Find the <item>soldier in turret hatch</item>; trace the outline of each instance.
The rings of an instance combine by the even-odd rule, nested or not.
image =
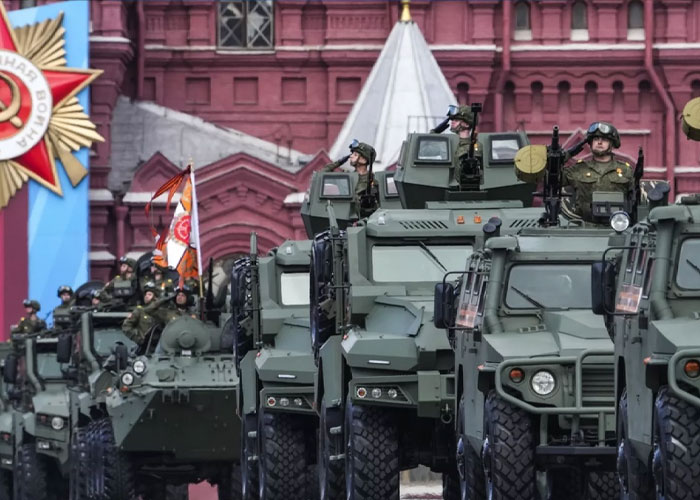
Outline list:
[[[349,147],[352,154],[346,156],[335,162],[329,163],[321,171],[331,172],[343,165],[348,159],[358,175],[358,181],[355,187],[355,195],[360,217],[368,217],[378,206],[378,196],[376,192],[376,186],[373,185],[374,179],[372,173],[372,166],[376,157],[376,150],[370,145],[354,139]]]
[[[124,321],[122,325],[122,329],[126,336],[127,336],[136,343],[140,345],[146,338],[148,331],[156,324],[157,320],[153,315],[148,306],[156,301],[159,293],[159,289],[153,281],[144,284],[142,291],[144,296],[144,306],[137,306]]]
[[[135,305],[137,301],[136,290],[136,274],[135,276],[136,260],[124,256],[120,258],[120,273],[105,285],[100,294],[100,299],[103,303],[112,302],[116,300],[121,301],[123,305],[130,306]]]
[[[593,193],[597,191],[612,192],[623,192],[626,200],[630,197],[634,188],[634,171],[628,163],[617,158],[611,150],[620,148],[620,138],[617,129],[610,123],[599,121],[591,124],[586,135],[586,141],[590,147],[592,154],[592,158],[585,160],[580,160],[570,168],[563,169],[563,186],[571,186],[575,193],[574,212],[588,222],[594,222],[592,212]]]
[[[474,114],[470,106],[451,106],[448,116],[450,119],[450,131],[458,135],[460,139],[458,147],[454,156],[458,159],[468,154],[471,141],[471,125],[474,119]],[[477,142],[474,148],[474,155],[481,161],[482,155],[482,146]],[[462,166],[459,161],[455,169],[455,180],[460,183]]]
[[[22,302],[25,309],[26,316],[22,317],[16,326],[10,331],[13,333],[37,333],[47,329],[47,326],[44,320],[40,319],[37,315],[41,307],[39,302],[35,300],[26,299]]]

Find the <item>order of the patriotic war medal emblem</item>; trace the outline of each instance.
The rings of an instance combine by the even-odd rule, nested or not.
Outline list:
[[[10,24],[4,6],[0,4],[0,209],[6,206],[14,194],[31,178],[60,196],[62,190],[57,172],[56,159],[60,160],[72,185],[76,186],[87,174],[87,170],[73,154],[82,148],[90,148],[93,142],[104,141],[75,96],[101,74],[101,70],[67,68],[62,12],[56,18],[14,29]]]

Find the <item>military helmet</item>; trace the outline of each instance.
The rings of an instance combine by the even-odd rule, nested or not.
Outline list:
[[[142,290],[144,294],[149,291],[153,292],[156,296],[158,295],[160,290],[159,288],[154,281],[149,281],[144,284],[144,285]]]
[[[74,293],[73,290],[70,286],[66,285],[61,285],[60,287],[59,285],[57,292],[57,296],[59,297],[64,293],[69,293],[72,297]]]
[[[374,148],[370,145],[359,141],[357,139],[353,139],[353,140],[349,147],[352,152],[356,152],[366,159],[369,164],[373,164],[376,157],[376,152]]]
[[[101,290],[99,289],[93,289],[90,293],[90,298],[92,299],[97,298],[99,299],[101,294]]]
[[[132,270],[136,270],[136,266],[137,264],[135,259],[129,258],[125,256],[122,256],[119,260],[120,265],[121,264],[127,264]]]
[[[30,307],[36,312],[40,311],[41,307],[39,302],[35,300],[25,299],[23,302],[23,306],[26,307]]]
[[[191,295],[193,291],[191,287],[185,284],[186,285],[179,286],[175,288],[175,295],[180,294],[178,293],[183,293],[188,296],[190,296]]]
[[[452,120],[461,120],[471,125],[474,117],[471,107],[472,106],[464,105],[463,106],[449,105],[447,116]]]
[[[586,142],[590,145],[594,137],[601,137],[609,140],[613,148],[620,148],[620,137],[616,128],[611,123],[599,121],[591,124],[588,129],[586,135]]]

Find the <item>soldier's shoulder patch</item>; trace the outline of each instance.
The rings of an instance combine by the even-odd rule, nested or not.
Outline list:
[[[630,163],[628,162],[624,162],[624,164],[628,167],[630,167]]]
[[[20,321],[24,321],[25,319],[25,317],[21,317],[20,320]]]
[[[582,163],[585,161],[581,159],[580,159],[576,162],[578,163]]]

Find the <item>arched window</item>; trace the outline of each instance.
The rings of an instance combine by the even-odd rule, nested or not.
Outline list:
[[[638,0],[631,0],[628,5],[628,40],[644,40],[644,6],[642,2]]]
[[[518,1],[515,5],[515,31],[514,36],[515,40],[532,40],[531,23],[531,18],[530,20],[531,11],[529,3],[525,1]]]
[[[573,30],[588,30],[587,19],[587,7],[584,1],[577,1],[573,4],[572,11],[572,16],[571,21]]]
[[[456,92],[457,96],[458,103],[461,105],[465,105],[469,104],[469,84],[465,82],[461,82],[457,84]]]

